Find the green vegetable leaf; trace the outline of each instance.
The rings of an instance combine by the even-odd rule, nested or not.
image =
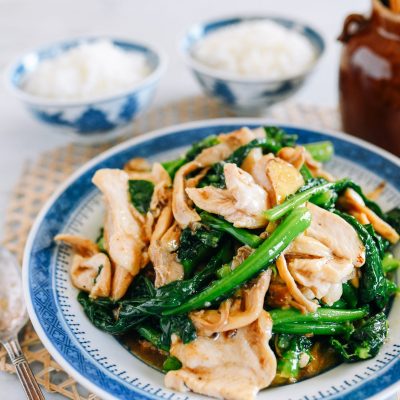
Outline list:
[[[381,312],[370,318],[363,320],[360,326],[355,329],[349,338],[344,337],[340,338],[331,338],[330,343],[347,362],[352,362],[371,358],[377,355],[385,340],[387,335],[388,327],[387,320],[385,314]]]
[[[284,334],[279,334],[278,339],[275,343],[278,348],[278,352],[282,355],[278,358],[277,369],[277,375],[282,378],[287,379],[294,383],[298,379],[300,370],[300,359],[303,354],[307,355],[311,358],[310,350],[312,345],[312,341],[304,336]]]
[[[386,214],[386,220],[399,234],[400,232],[400,208],[398,207],[393,209]]]
[[[186,155],[174,160],[167,161],[162,163],[162,165],[169,175],[173,179],[178,169],[188,162],[191,161],[206,148],[213,146],[219,143],[218,137],[211,135],[193,144],[191,148],[187,151]]]
[[[278,152],[282,147],[293,147],[296,143],[298,136],[294,134],[289,134],[281,128],[270,126],[269,127],[265,126],[264,128],[266,135],[267,143],[268,141],[269,151],[274,153]]]
[[[332,157],[334,153],[334,147],[332,142],[328,141],[323,141],[319,142],[316,142],[303,145],[306,149],[316,161],[322,162],[326,162],[330,160]]]
[[[394,271],[400,267],[400,259],[398,259],[394,258],[393,254],[389,253],[385,253],[383,258],[382,261],[382,266],[384,273],[388,273]]]
[[[129,180],[128,185],[129,183],[129,190],[131,201],[134,206],[140,213],[144,214],[148,212],[150,204],[154,189],[154,185],[152,182],[145,180]]]
[[[179,316],[167,317],[162,317],[160,320],[160,327],[162,332],[160,340],[162,345],[169,348],[171,344],[171,335],[175,334],[180,337],[183,343],[188,343],[196,339],[196,330],[190,318],[186,315],[177,315]]]
[[[100,251],[107,254],[107,251],[105,250],[104,243],[104,228],[101,228],[99,234],[99,235],[96,240],[96,243],[99,248]]]
[[[164,311],[163,315],[183,314],[195,309],[203,308],[206,304],[225,297],[237,288],[271,265],[288,245],[301,233],[310,226],[311,220],[310,212],[303,206],[292,211],[264,242],[246,259],[234,270],[222,279],[212,282],[206,289],[194,296],[184,303],[174,309]]]
[[[164,361],[163,366],[163,371],[168,372],[168,371],[179,370],[182,366],[182,362],[181,364],[180,360],[173,356],[170,356]]]
[[[371,303],[376,305],[378,309],[382,309],[388,304],[388,296],[385,277],[382,268],[379,251],[374,239],[370,234],[367,228],[358,222],[354,217],[342,212],[336,211],[334,212],[341,217],[351,225],[352,225],[357,232],[366,249],[366,260],[365,264],[362,268],[359,291],[360,301],[365,304]]]
[[[259,236],[243,228],[236,228],[232,224],[221,218],[213,215],[207,212],[203,211],[200,215],[203,224],[204,224],[211,228],[227,233],[242,243],[254,248],[258,247],[263,241]]]
[[[180,244],[177,252],[178,258],[184,269],[185,277],[190,277],[195,268],[204,260],[212,254],[218,246],[223,236],[223,232],[213,229],[206,229],[203,225],[194,231],[189,228],[183,230],[180,237]]]
[[[213,146],[218,144],[220,142],[219,141],[218,137],[214,135],[211,135],[193,144],[191,148],[187,151],[186,156],[186,162],[191,161],[205,149]]]

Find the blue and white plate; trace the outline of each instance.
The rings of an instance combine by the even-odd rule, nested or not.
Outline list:
[[[42,342],[60,365],[79,382],[104,399],[200,399],[205,397],[186,393],[174,393],[164,387],[162,374],[137,359],[113,337],[96,329],[87,319],[76,299],[77,291],[71,284],[68,271],[72,253],[65,247],[54,245],[53,237],[60,232],[73,233],[95,238],[103,220],[103,208],[101,196],[90,180],[98,168],[119,168],[132,157],[145,157],[151,160],[164,160],[175,156],[183,151],[186,146],[208,135],[231,131],[243,126],[255,127],[274,122],[266,120],[246,119],[227,119],[196,122],[164,129],[126,142],[102,154],[85,165],[63,184],[47,203],[34,224],[27,243],[24,260],[24,288],[31,320]],[[394,392],[399,387],[400,371],[400,299],[395,299],[389,318],[391,327],[389,338],[379,354],[375,359],[353,364],[343,364],[316,377],[296,384],[262,391],[258,399],[288,400],[349,399],[383,398]],[[385,210],[400,204],[400,160],[388,153],[364,142],[340,133],[322,132],[290,125],[282,125],[288,132],[298,134],[301,143],[330,139],[335,144],[336,155],[326,168],[338,177],[348,176],[360,183],[367,190],[372,189],[384,179],[388,184],[380,201]]]

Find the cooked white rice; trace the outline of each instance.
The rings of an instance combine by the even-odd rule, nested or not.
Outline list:
[[[110,95],[127,88],[142,80],[151,72],[144,55],[137,52],[125,51],[118,47],[108,40],[100,40],[89,43],[84,43],[66,52],[55,58],[41,62],[33,72],[29,74],[23,87],[25,91],[37,96],[54,99],[67,100],[88,100],[102,96]]]
[[[260,20],[241,23],[224,28],[208,35],[195,46],[192,55],[199,62],[210,68],[237,76],[251,78],[280,79],[299,75],[307,70],[315,60],[316,55],[313,46],[302,34],[284,27],[274,22],[266,20]]]

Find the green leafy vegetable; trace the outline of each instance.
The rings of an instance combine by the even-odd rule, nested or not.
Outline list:
[[[311,220],[311,216],[309,212],[306,208],[298,208],[293,210],[268,238],[240,265],[228,275],[221,279],[213,282],[205,289],[175,309],[163,311],[163,315],[170,315],[186,313],[194,309],[202,308],[207,304],[227,295],[273,263],[286,247],[300,234],[309,227]]]
[[[211,135],[193,144],[192,146],[187,152],[185,157],[186,157],[187,162],[192,160],[198,155],[205,149],[213,146],[218,144],[220,142],[219,141],[218,137],[214,135]]]
[[[277,368],[277,375],[282,378],[287,379],[292,382],[294,382],[298,379],[300,370],[300,358],[305,354],[311,359],[310,351],[312,344],[311,340],[304,336],[280,334],[276,342],[277,350],[281,355],[278,359]]]
[[[273,332],[278,333],[292,334],[301,335],[306,335],[310,334],[317,335],[334,335],[349,334],[353,329],[351,325],[340,323],[318,322],[304,322],[302,323],[284,323],[274,326],[273,327]]]
[[[298,136],[294,134],[288,134],[287,132],[280,128],[272,126],[266,127],[264,129],[266,134],[266,138],[268,145],[268,151],[276,153],[283,147],[293,147],[296,143]]]
[[[334,147],[331,141],[322,141],[320,142],[316,142],[303,145],[306,149],[316,161],[322,162],[326,162],[330,160],[332,157],[334,153]]]
[[[104,228],[101,228],[99,234],[99,235],[96,240],[96,243],[99,248],[100,251],[106,253],[107,253],[104,246]]]
[[[180,244],[177,253],[179,259],[184,269],[185,277],[190,277],[195,268],[206,258],[212,254],[219,245],[223,235],[221,231],[213,229],[207,229],[203,226],[193,231],[189,227],[183,230],[180,237]]]
[[[180,158],[173,160],[168,161],[161,163],[163,167],[168,173],[170,176],[172,180],[179,169],[181,167],[185,164],[187,163],[187,161],[186,157],[180,157]]]
[[[160,340],[162,346],[169,348],[171,344],[171,335],[174,333],[178,335],[181,339],[183,343],[188,343],[196,339],[196,330],[190,318],[186,315],[178,315],[171,317],[162,317],[160,320],[160,327],[162,332]]]
[[[200,213],[201,220],[204,224],[212,228],[229,234],[236,239],[242,243],[254,248],[258,247],[263,241],[260,237],[252,233],[245,229],[241,228],[236,228],[232,224],[221,218],[214,216],[207,212],[204,211]]]
[[[211,185],[220,188],[225,188],[224,163],[233,163],[239,166],[242,164],[245,158],[249,153],[253,149],[257,147],[264,147],[267,143],[265,139],[255,139],[247,144],[240,147],[231,154],[225,161],[216,163],[212,166],[206,175],[199,184],[199,187],[203,187]]]
[[[152,182],[145,180],[129,180],[128,184],[129,186],[129,190],[131,201],[134,206],[140,213],[144,214],[148,212],[150,204],[154,189],[154,185]]]
[[[320,308],[316,311],[312,313],[303,313],[296,309],[275,309],[269,311],[274,324],[274,326],[286,323],[318,322],[333,322],[331,323],[345,322],[362,319],[368,314],[368,307],[361,307],[363,308],[348,310],[350,309],[342,309]]]
[[[169,351],[169,345],[167,346],[164,345],[161,340],[161,333],[155,329],[150,326],[144,324],[144,325],[141,326],[137,328],[137,332],[146,340],[155,346],[155,347],[164,351]]]
[[[219,143],[218,137],[211,135],[193,144],[191,148],[187,151],[186,155],[177,159],[169,161],[163,162],[162,165],[169,175],[173,179],[178,169],[188,162],[191,161],[205,149],[209,147],[213,146]]]
[[[356,288],[350,283],[344,283],[342,286],[343,293],[342,294],[342,298],[350,308],[354,308],[357,306],[358,302],[358,293]]]
[[[387,292],[389,296],[396,295],[394,294],[400,293],[400,289],[396,284],[396,283],[389,279],[386,279]]]
[[[386,222],[388,222],[399,234],[400,232],[400,208],[398,207],[393,209],[386,214]]]
[[[290,197],[281,204],[274,207],[264,212],[265,217],[270,221],[275,221],[282,217],[292,210],[308,201],[312,197],[323,193],[331,189],[334,184],[328,182],[326,183],[318,184],[310,187],[304,190],[299,190],[298,193]],[[310,182],[309,185],[314,183]]]
[[[385,253],[382,260],[382,268],[385,274],[386,273],[394,271],[400,267],[400,259],[398,259],[394,258],[393,254],[389,253]]]
[[[390,242],[377,233],[375,231],[372,225],[370,224],[363,225],[370,235],[374,240],[379,253],[381,260],[384,256],[385,252],[388,248],[390,244]]]
[[[182,367],[182,363],[177,358],[173,356],[170,356],[164,361],[163,366],[163,371],[167,372],[169,371],[178,370]]]
[[[211,259],[204,269],[194,275],[191,279],[175,281],[156,289],[152,283],[143,274],[136,277],[127,294],[122,299],[115,303],[108,299],[90,299],[87,293],[81,292],[78,296],[78,300],[82,306],[87,316],[96,327],[113,335],[120,335],[141,327],[149,320],[154,324],[158,324],[161,330],[165,332],[168,327],[177,332],[177,326],[182,328],[179,333],[184,335],[185,340],[193,334],[188,324],[173,322],[168,325],[168,318],[161,318],[162,311],[175,308],[184,303],[207,284],[215,275],[218,268],[232,259],[233,253],[231,244],[226,241]],[[165,349],[166,345],[165,336],[161,341]]]
[[[202,187],[211,185],[220,188],[225,188],[224,163],[234,163],[240,167],[246,157],[252,149],[259,147],[263,149],[264,151],[276,153],[283,147],[288,146],[293,146],[297,140],[297,136],[288,134],[280,128],[274,127],[264,127],[266,135],[264,139],[255,139],[247,144],[240,147],[236,150],[223,162],[219,162],[213,165],[210,170],[200,183],[199,186]]]
[[[382,268],[379,252],[374,239],[370,234],[368,230],[353,217],[345,213],[335,211],[335,213],[341,217],[351,225],[352,225],[357,232],[366,249],[366,262],[362,269],[362,273],[360,281],[359,293],[361,302],[365,304],[371,303],[376,305],[378,309],[382,309],[388,304],[388,297],[385,277]]]
[[[304,164],[300,169],[300,172],[303,178],[306,183],[311,180],[314,179],[312,174],[308,167]]]
[[[384,342],[387,335],[388,327],[387,320],[385,314],[381,312],[363,321],[360,326],[352,332],[349,338],[331,338],[331,344],[346,361],[351,362],[368,359],[377,355]]]

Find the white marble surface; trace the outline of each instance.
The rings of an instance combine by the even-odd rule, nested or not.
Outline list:
[[[335,1],[329,0],[198,0],[149,0],[143,1],[131,0],[0,0],[0,73],[8,63],[22,52],[45,43],[76,36],[101,34],[139,39],[155,45],[164,50],[169,58],[169,66],[161,82],[154,104],[161,104],[187,96],[198,94],[200,89],[182,62],[177,50],[177,43],[186,28],[195,22],[221,16],[248,13],[284,15],[308,22],[320,30],[326,39],[327,49],[315,73],[295,98],[300,102],[331,106],[337,105],[337,75],[340,46],[336,40],[345,17],[348,13],[366,11],[369,7],[370,0]],[[68,139],[34,121],[15,99],[10,96],[1,81],[0,88],[0,234],[8,196],[21,171],[24,161],[33,158],[43,151],[67,143]],[[0,393],[9,400],[22,399],[23,393],[14,376],[0,373]],[[47,399],[59,399],[63,396],[46,394]]]

